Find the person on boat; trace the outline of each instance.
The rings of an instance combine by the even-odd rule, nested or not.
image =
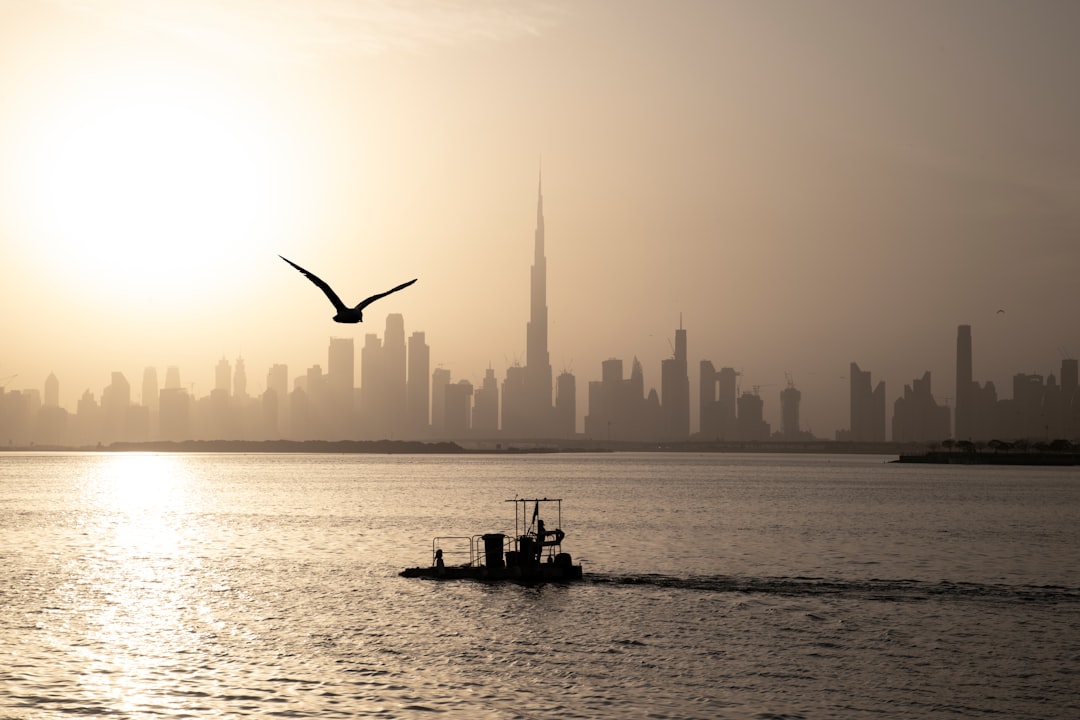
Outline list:
[[[552,546],[561,545],[561,541],[565,537],[565,533],[561,529],[557,529],[553,531],[546,531],[543,520],[537,519],[537,535],[535,552],[536,556],[536,561],[539,562],[542,556],[544,546]],[[548,535],[554,536],[552,540],[547,540]]]
[[[445,566],[443,558],[443,552],[441,548],[436,550],[435,557],[435,566],[437,570],[437,574],[441,575],[445,573]]]

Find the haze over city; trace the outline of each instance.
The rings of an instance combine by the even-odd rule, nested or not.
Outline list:
[[[698,360],[740,369],[742,387],[761,386],[767,420],[778,426],[778,394],[790,376],[802,392],[802,427],[825,439],[848,424],[848,367],[853,360],[888,385],[888,402],[929,369],[939,401],[953,395],[957,325],[973,325],[975,378],[1007,389],[1013,373],[1057,374],[1062,357],[1079,354],[1080,93],[1075,86],[1080,5],[1053,2],[757,3],[552,2],[411,4],[398,2],[332,3],[41,1],[0,0],[0,240],[3,244],[0,386],[40,389],[50,371],[61,380],[61,405],[71,408],[86,388],[97,394],[119,370],[136,386],[145,366],[178,366],[200,396],[212,388],[217,359],[244,357],[253,394],[272,364],[285,363],[294,377],[325,358],[328,337],[382,333],[387,313],[403,314],[407,331],[425,331],[435,366],[479,386],[485,371],[525,362],[538,180],[543,172],[550,362],[577,375],[578,416],[587,412],[586,389],[606,358],[641,359],[647,388],[656,387],[680,319],[689,332],[690,397],[696,397]],[[419,283],[368,308],[363,326],[335,326],[327,298],[278,258],[279,253],[312,270],[354,302],[417,276]]]

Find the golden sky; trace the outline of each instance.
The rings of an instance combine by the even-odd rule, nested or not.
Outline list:
[[[774,429],[787,372],[803,392],[802,424],[824,438],[847,424],[849,362],[888,382],[888,404],[928,369],[939,401],[953,395],[955,326],[973,325],[976,379],[993,380],[1008,398],[1013,372],[1057,373],[1062,355],[1080,353],[1080,83],[1080,4],[1048,1],[762,2],[407,2],[403,0],[0,0],[0,298],[0,376],[9,388],[38,387],[55,371],[68,408],[86,388],[99,396],[112,371],[123,371],[137,394],[143,367],[177,365],[198,396],[209,392],[217,359],[245,357],[251,391],[261,392],[270,364],[288,363],[292,378],[325,359],[329,337],[354,337],[383,332],[386,313],[404,313],[407,332],[425,330],[435,364],[477,385],[489,365],[501,379],[508,364],[524,360],[539,165],[543,162],[551,365],[577,374],[580,412],[603,359],[640,357],[652,387],[680,317],[688,331],[692,394],[701,358],[742,370],[742,387],[759,386]],[[350,304],[417,276],[418,284],[369,308],[363,326],[336,325],[329,302],[276,255],[282,254],[325,278]]]

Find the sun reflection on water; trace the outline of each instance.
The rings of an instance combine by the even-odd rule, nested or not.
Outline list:
[[[174,699],[162,696],[163,678],[172,672],[170,659],[189,649],[191,633],[186,629],[193,604],[190,574],[201,563],[191,550],[197,538],[196,508],[192,498],[195,482],[184,456],[148,454],[110,454],[102,455],[83,479],[90,545],[82,561],[77,582],[84,600],[85,644],[80,648],[84,662],[83,683],[109,706],[127,713],[170,705]]]
[[[85,488],[99,521],[106,522],[113,532],[113,551],[150,554],[174,553],[183,539],[179,531],[185,514],[190,508],[190,472],[182,457],[167,455],[132,453],[105,455],[86,479]]]

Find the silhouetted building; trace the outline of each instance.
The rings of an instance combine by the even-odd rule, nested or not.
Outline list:
[[[45,381],[44,386],[44,407],[59,407],[59,382],[54,373],[50,372]]]
[[[215,366],[215,384],[214,389],[223,392],[226,398],[231,395],[231,384],[232,372],[231,367],[224,355]]]
[[[502,434],[512,437],[522,437],[530,421],[530,412],[527,400],[528,396],[527,369],[517,364],[513,364],[507,368],[501,391],[501,406]]]
[[[850,434],[845,439],[855,442],[885,442],[885,381],[879,382],[877,386],[872,388],[871,373],[862,371],[854,361],[850,365]]]
[[[461,380],[456,383],[445,385],[443,389],[444,395],[444,437],[454,439],[468,437],[471,433],[471,410],[473,391],[473,386],[466,380]]]
[[[634,358],[630,377],[624,380],[622,360],[613,358],[602,362],[602,380],[589,382],[589,402],[588,413],[585,418],[585,435],[596,440],[626,440],[633,441],[656,440],[659,432],[661,416],[660,401],[654,389],[645,397],[642,367],[638,359]]]
[[[86,390],[77,403],[75,422],[75,445],[87,445],[101,442],[101,414],[100,407],[91,391]]]
[[[384,414],[379,424],[383,426],[383,435],[401,440],[407,433],[407,356],[406,339],[403,314],[391,312],[386,318],[382,357],[385,397]]]
[[[737,439],[744,442],[754,442],[768,440],[770,435],[770,427],[763,417],[764,402],[757,392],[742,392],[737,401],[737,418],[736,422],[737,434]]]
[[[958,440],[969,440],[973,439],[975,427],[974,420],[976,416],[975,400],[974,395],[972,338],[970,325],[959,325],[957,334],[956,355],[955,422],[954,436]]]
[[[38,413],[34,434],[38,443],[46,445],[65,445],[69,443],[68,432],[68,412],[59,406],[59,382],[54,373],[50,373],[44,383],[44,402]],[[0,395],[4,394],[0,388]]]
[[[1051,439],[1049,435],[1049,423],[1044,404],[1047,393],[1042,375],[1018,373],[1013,376],[1013,397],[1008,410],[1005,414],[1007,424],[1003,433],[1005,437],[1047,441]],[[1007,401],[999,401],[1001,405]],[[1056,379],[1054,385],[1056,390]]]
[[[122,372],[113,372],[111,383],[103,390],[101,402],[101,415],[102,419],[101,434],[101,441],[105,444],[127,439],[129,435],[128,428],[128,411],[131,404],[131,397],[130,386]]]
[[[159,419],[159,388],[157,370],[152,367],[145,367],[143,372],[141,403],[148,408],[150,437],[155,439],[159,437],[158,423]]]
[[[192,438],[191,419],[191,404],[189,395],[185,390],[177,386],[163,388],[159,393],[159,424],[158,435],[162,440],[171,441],[184,441]]]
[[[731,367],[726,367],[717,372],[712,362],[703,359],[700,364],[699,399],[700,435],[704,440],[732,441],[736,436],[737,373]]]
[[[403,315],[394,313],[387,315],[384,340],[380,341],[377,335],[368,333],[361,358],[361,406],[365,434],[371,437],[400,439],[406,435],[408,430],[406,425],[408,397],[407,376],[407,358]]]
[[[1061,388],[1062,396],[1061,413],[1062,417],[1061,424],[1062,428],[1058,437],[1075,441],[1080,440],[1080,387],[1078,387],[1078,361],[1074,358],[1064,358],[1061,364]]]
[[[450,385],[452,375],[448,369],[437,368],[432,372],[431,389],[432,406],[431,411],[431,425],[433,435],[441,438],[446,437],[446,387]]]
[[[355,373],[355,347],[353,338],[343,338],[331,337],[329,341],[328,354],[328,369],[326,379],[328,393],[327,402],[329,414],[328,422],[335,432],[346,438],[355,437],[355,409],[354,405]]]
[[[690,432],[690,392],[689,387],[686,331],[681,326],[676,331],[674,353],[673,357],[663,360],[661,366],[661,404],[662,417],[660,435],[662,439],[673,441],[688,440]]]
[[[29,391],[14,391],[6,392],[0,387],[0,438],[6,445],[25,446],[30,443],[30,431],[34,423],[34,402],[32,398],[36,397],[40,405],[40,395]]]
[[[527,324],[526,361],[523,376],[510,378],[519,374],[508,369],[503,391],[502,433],[509,437],[547,437],[555,434],[552,398],[552,369],[550,363],[548,345],[548,310],[546,300],[546,288],[547,268],[546,264],[542,185],[542,180],[538,185],[536,226],[534,236],[534,259],[530,276],[530,318]]]
[[[915,379],[911,385],[905,385],[903,396],[895,400],[892,424],[892,441],[897,442],[940,442],[950,437],[951,418],[948,406],[938,406],[933,396],[931,389],[931,373],[927,370],[921,379]]]
[[[480,388],[475,390],[472,422],[473,434],[480,437],[494,438],[498,433],[498,422],[499,396],[498,383],[493,369],[489,367],[486,371]]]
[[[233,381],[233,396],[237,398],[246,399],[248,395],[247,390],[247,383],[245,363],[242,357],[238,357],[234,366]]]
[[[576,377],[568,371],[561,372],[556,380],[555,421],[554,433],[556,437],[568,438],[576,435]]]
[[[790,382],[780,393],[781,419],[781,438],[785,440],[796,440],[802,438],[802,432],[800,426],[800,413],[801,393],[795,386]]]
[[[426,437],[430,431],[430,350],[425,340],[425,332],[413,332],[408,340],[407,410],[409,434],[415,438]]]

